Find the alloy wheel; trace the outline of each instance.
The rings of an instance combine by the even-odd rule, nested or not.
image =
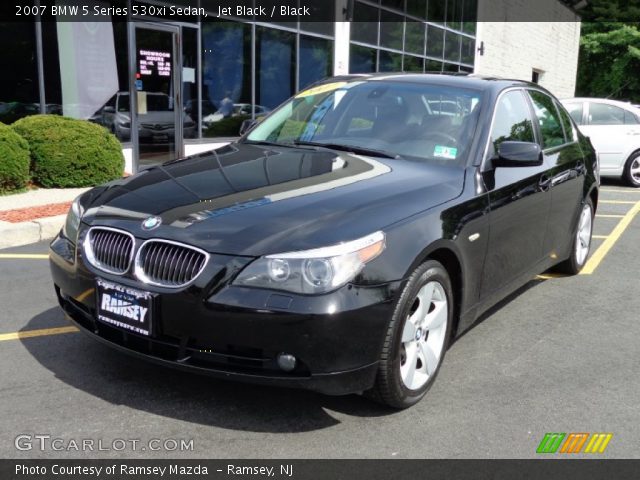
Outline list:
[[[629,172],[632,179],[636,184],[640,184],[640,157],[636,157],[631,164]]]
[[[583,207],[578,226],[576,246],[576,258],[578,265],[583,265],[585,261],[590,249],[592,225],[592,211],[590,205],[586,204]]]
[[[408,314],[404,327],[401,340],[400,365],[400,373],[404,386],[411,390],[417,390],[424,386],[436,370],[442,357],[447,329],[448,317],[448,311],[447,297],[443,287],[438,281],[430,281],[419,290]]]

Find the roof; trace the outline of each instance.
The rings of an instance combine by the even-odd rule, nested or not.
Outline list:
[[[319,82],[319,84],[338,81],[356,81],[369,80],[374,81],[387,80],[399,82],[424,83],[457,86],[463,88],[471,88],[481,90],[495,89],[500,90],[507,87],[516,86],[524,87],[533,86],[540,88],[540,86],[523,80],[507,79],[502,78],[460,73],[456,74],[444,73],[419,73],[389,72],[388,73],[354,74],[335,77]]]

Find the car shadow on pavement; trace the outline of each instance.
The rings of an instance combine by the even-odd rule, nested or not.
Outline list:
[[[327,428],[341,423],[327,411],[362,417],[380,417],[396,412],[357,395],[333,397],[305,391],[259,386],[226,381],[156,365],[111,349],[80,332],[36,338],[22,338],[22,343],[35,360],[54,374],[56,379],[74,388],[113,404],[193,423],[241,431],[280,433],[304,432]],[[22,331],[67,325],[62,312],[58,307],[44,311],[32,318]]]

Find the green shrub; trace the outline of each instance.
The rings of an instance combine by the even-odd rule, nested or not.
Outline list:
[[[17,120],[11,127],[28,141],[31,154],[31,171],[33,179],[43,187],[54,188],[84,187],[97,185],[122,177],[124,169],[124,159],[121,145],[114,135],[101,126],[86,121],[53,115],[34,115]]]
[[[22,189],[26,186],[30,178],[29,171],[30,159],[28,142],[8,126],[0,123],[0,193],[4,193]]]

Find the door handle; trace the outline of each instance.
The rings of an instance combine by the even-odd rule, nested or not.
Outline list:
[[[541,192],[542,190],[543,192],[548,191],[551,186],[552,182],[547,175],[542,175],[540,178],[538,185]]]

